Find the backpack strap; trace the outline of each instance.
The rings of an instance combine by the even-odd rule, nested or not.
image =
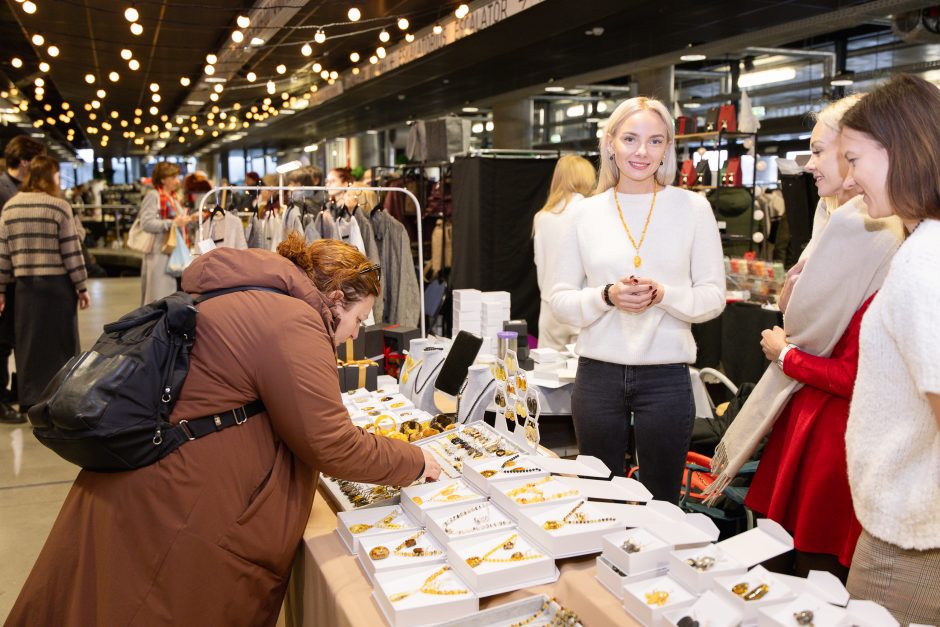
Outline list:
[[[174,436],[183,441],[191,441],[230,427],[242,424],[253,416],[267,410],[261,400],[255,400],[243,406],[220,413],[193,419],[184,419],[179,421],[172,430],[180,432]],[[170,435],[165,432],[165,437]]]
[[[192,302],[199,304],[209,299],[232,293],[251,290],[258,291],[265,291],[285,295],[290,295],[281,289],[259,286],[240,286],[238,287],[227,288],[206,292],[194,297]]]

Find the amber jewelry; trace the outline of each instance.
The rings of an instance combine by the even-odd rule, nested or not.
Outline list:
[[[657,191],[657,185],[654,179],[654,187],[652,200],[648,214],[644,226],[639,243],[636,242],[627,225],[624,219],[622,209],[618,197],[616,189],[612,190],[619,217],[625,231],[629,239],[635,250],[635,255],[633,259],[633,264],[635,268],[640,268],[642,261],[640,254],[640,249],[644,241],[656,201]]]
[[[409,436],[420,433],[421,428],[421,424],[414,420],[407,420],[401,423],[400,428],[401,432]]]
[[[529,415],[534,415],[537,413],[538,407],[536,398],[532,394],[526,398],[526,403]]]
[[[764,597],[769,591],[769,586],[766,584],[760,584],[760,585],[743,595],[742,597],[745,601],[749,601],[758,600]]]
[[[397,409],[406,406],[406,402],[400,401],[388,406],[392,409]]]
[[[471,557],[466,559],[466,563],[472,568],[479,566],[482,562],[499,563],[505,563],[537,559],[544,557],[540,554],[528,552],[515,551],[507,558],[496,558],[491,556],[499,550],[508,551],[515,549],[515,542],[518,537],[518,533],[514,533],[506,540],[500,543],[481,557]]]
[[[402,600],[418,592],[434,595],[456,595],[467,594],[468,590],[464,589],[442,590],[437,582],[437,580],[441,575],[450,570],[450,566],[444,566],[428,577],[417,590],[406,592],[402,592],[394,594],[389,597],[390,602],[394,603]]]
[[[506,370],[503,364],[497,364],[495,372],[495,378],[500,381],[506,381],[507,379]]]
[[[530,624],[536,620],[539,616],[547,611],[550,607],[553,599],[547,599],[542,605],[538,611],[532,615],[520,621],[512,624],[508,627],[523,627]]]
[[[375,561],[385,559],[389,556],[389,549],[384,546],[376,546],[370,550],[369,554],[371,558]]]
[[[406,383],[410,377],[412,371],[423,363],[423,359],[414,360],[411,355],[408,355],[402,369],[401,380],[402,383]]]
[[[440,550],[426,549],[417,546],[417,540],[425,534],[425,530],[422,530],[406,539],[394,549],[394,554],[401,557],[428,557],[441,554]],[[403,550],[407,548],[412,549],[409,551]]]
[[[412,498],[413,502],[418,505],[425,503],[436,502],[452,502],[466,500],[473,498],[473,496],[455,494],[460,485],[457,482],[439,491],[430,497],[426,499],[416,496]]]
[[[503,408],[506,404],[505,394],[501,391],[497,391],[495,398],[495,404],[499,407]]]
[[[661,607],[667,603],[670,595],[667,591],[655,590],[644,594],[647,605]]]
[[[391,522],[400,515],[400,511],[396,510],[387,516],[372,524],[361,523],[350,526],[349,529],[351,533],[356,534],[362,533],[367,530],[372,528],[395,529],[401,529],[402,525]]]
[[[557,530],[569,524],[590,524],[608,522],[614,522],[617,520],[612,517],[603,517],[595,519],[590,519],[578,511],[587,501],[579,501],[572,510],[559,521],[553,520],[548,520],[543,524],[543,528],[550,531]]]
[[[443,531],[449,536],[460,536],[478,532],[490,529],[496,529],[513,525],[511,521],[504,519],[498,522],[490,522],[491,515],[488,503],[485,502],[460,512],[452,516],[443,522],[442,527]],[[454,530],[451,526],[457,521],[464,517],[480,510],[486,507],[487,513],[483,516],[475,516],[473,521],[476,525],[468,529]]]
[[[551,476],[547,476],[537,481],[528,483],[506,492],[506,496],[510,497],[518,504],[525,505],[523,504],[541,503],[579,494],[578,490],[574,489],[557,493],[547,497],[538,486],[542,485],[552,480]],[[534,496],[518,496],[523,494],[531,494]]]
[[[397,429],[397,421],[392,417],[386,414],[378,416],[374,422],[375,431],[378,433],[384,422],[391,421],[391,425],[390,429],[383,429],[386,431],[393,431]]]
[[[520,392],[525,392],[527,389],[527,383],[525,375],[519,373],[516,377],[516,385]]]

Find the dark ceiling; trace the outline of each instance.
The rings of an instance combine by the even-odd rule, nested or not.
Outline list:
[[[929,5],[925,2],[820,0],[709,0],[678,0],[666,3],[631,0],[594,0],[583,5],[564,0],[545,0],[519,14],[306,109],[273,117],[282,91],[298,97],[327,82],[314,71],[314,62],[345,77],[354,65],[363,66],[377,46],[407,46],[402,37],[450,17],[458,3],[423,0],[360,1],[362,20],[351,24],[345,13],[352,3],[326,0],[136,0],[143,33],[135,37],[124,15],[125,0],[34,0],[38,10],[30,16],[16,0],[0,5],[0,36],[5,43],[0,69],[28,98],[30,120],[52,118],[56,124],[44,122],[42,130],[65,142],[73,129],[72,147],[92,147],[101,155],[144,154],[151,145],[164,153],[189,154],[230,133],[245,132],[245,138],[228,145],[290,145],[400,124],[405,120],[438,115],[464,106],[540,93],[544,84],[602,77],[604,82],[622,82],[646,60],[666,58],[692,43],[708,49],[710,63],[737,55],[742,45],[782,45],[848,26],[828,21],[828,16],[859,10],[858,15],[885,18],[892,8]],[[245,41],[236,45],[230,37],[239,15],[252,16]],[[245,119],[250,107],[262,107],[265,97],[273,100],[267,119]],[[207,54],[219,55],[212,77],[205,74]],[[120,52],[129,49],[141,68],[132,71]],[[38,76],[45,80],[43,100],[36,101],[34,82]],[[313,42],[317,27],[323,27],[327,37],[323,45]],[[264,88],[268,79],[277,81],[276,94],[269,96]],[[36,32],[46,37],[42,47],[29,42]],[[56,118],[68,114],[63,101],[75,114],[67,124]],[[150,83],[159,84],[159,102],[154,103]],[[39,72],[38,64],[45,59],[52,67],[48,73]],[[392,39],[383,45],[377,37],[384,28]],[[224,87],[216,102],[209,100],[217,84]],[[399,30],[396,20],[408,17],[408,31]],[[314,54],[304,57],[301,47],[309,41]],[[59,56],[50,58],[48,45],[59,46]],[[255,35],[265,40],[262,46],[248,46]],[[11,66],[13,56],[24,61],[21,69]],[[349,58],[353,50],[362,56],[356,65]],[[113,70],[121,75],[116,83],[107,77]],[[85,82],[87,72],[96,76],[93,85]],[[184,88],[179,78],[188,77],[192,83]],[[706,64],[687,64],[682,67],[697,69]],[[107,92],[103,99],[95,95],[99,88]],[[97,99],[100,108],[85,111]]]

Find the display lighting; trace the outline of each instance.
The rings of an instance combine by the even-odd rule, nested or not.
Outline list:
[[[218,59],[216,55],[211,53],[206,55],[206,63],[210,65],[214,65],[217,63]]]
[[[139,70],[140,66],[140,65],[139,61],[135,59],[131,59],[128,63],[129,68],[133,71],[135,71]]]
[[[40,62],[39,67],[38,65],[40,71],[44,73],[48,73],[50,71],[51,67],[47,62],[43,61],[44,62]]]
[[[143,32],[143,28],[140,24],[135,22],[135,23],[131,24],[130,29],[130,31],[136,36],[140,36]]]
[[[462,19],[466,17],[469,13],[469,8],[467,4],[460,4],[455,11],[455,15],[458,19]]]
[[[326,41],[326,37],[325,33],[322,29],[318,29],[315,34],[314,39],[316,43],[321,44]]]
[[[139,14],[136,8],[132,5],[133,6],[127,8],[124,12],[124,16],[127,21],[133,23],[137,22],[139,18]]]
[[[236,43],[242,43],[245,39],[243,32],[239,30],[234,30],[231,35],[231,39]]]
[[[61,106],[63,110],[69,110],[70,106],[71,105],[67,102],[62,102]]]
[[[301,54],[306,57],[312,56],[311,55],[313,51],[313,50],[309,43],[310,42],[306,42],[301,48]]]
[[[371,55],[369,59],[370,63],[372,64],[376,64],[378,61],[378,57],[375,55]]]
[[[37,8],[36,4],[30,0],[26,0],[28,1],[23,2],[22,7],[25,13],[29,14],[33,14],[36,12]]]
[[[765,70],[743,74],[738,78],[738,88],[744,88],[793,80],[796,76],[796,70],[792,67],[783,67],[769,70]]]
[[[98,109],[102,106],[101,105],[100,101],[96,100],[92,100],[91,103],[90,103],[93,109]]]
[[[361,17],[361,10],[355,7],[353,7],[348,10],[347,15],[349,21],[354,22],[358,21]]]
[[[281,95],[281,99],[286,101],[290,99],[290,94],[287,92],[282,92]]]
[[[117,119],[119,117],[119,113],[116,111],[112,111],[111,114],[110,114],[113,119]]]
[[[133,56],[133,54],[131,50],[125,48],[121,50],[120,55],[124,60],[130,60]]]
[[[180,84],[184,87],[185,87],[189,86],[191,82],[189,78],[187,77],[181,77],[180,80]]]
[[[106,96],[106,91],[103,89],[98,89],[96,93],[97,97],[100,99],[104,99]]]
[[[707,56],[703,54],[686,54],[680,56],[680,60],[686,62],[692,62],[706,60]]]
[[[142,114],[142,109],[138,108],[135,108],[134,112],[135,116],[141,116]],[[139,123],[138,121],[137,123]]]
[[[412,33],[406,33],[405,38],[406,42],[410,43],[414,41],[415,37]]]
[[[19,58],[14,56],[11,60],[11,65],[15,68],[20,69],[23,65],[23,61]]]
[[[45,41],[44,37],[40,34],[37,33],[32,36],[31,40],[33,44],[37,46],[41,46],[43,45]]]
[[[239,15],[236,20],[238,26],[243,29],[247,29],[250,25],[250,17],[243,15]]]
[[[287,69],[285,65],[283,64],[279,64],[276,68],[277,73],[282,75],[286,73]]]
[[[266,87],[267,93],[272,94],[276,93],[276,86],[274,82],[272,81],[268,81],[266,85]]]
[[[399,28],[399,29],[404,31],[408,29],[410,24],[408,19],[404,17],[403,17],[398,20],[397,24]]]
[[[246,78],[249,82],[253,82],[255,81],[257,77],[255,73],[253,72],[248,72],[247,76],[246,74]]]
[[[442,33],[443,29],[443,27],[439,24],[435,24],[432,30],[434,34],[438,35]]]
[[[114,82],[118,82],[120,78],[120,77],[118,73],[119,72],[113,71],[109,73],[108,77],[110,81]]]
[[[56,45],[52,45],[47,48],[47,52],[49,56],[54,58],[58,56],[60,52],[59,48]]]
[[[380,59],[384,59],[385,58],[387,53],[386,52],[385,48],[380,46],[376,50],[376,54]]]
[[[219,100],[219,96],[218,94],[213,92],[209,95],[209,99],[214,102]]]
[[[258,47],[264,45],[265,41],[263,38],[255,37],[253,37],[250,41],[250,45],[253,46]]]
[[[212,76],[215,72],[215,69],[213,65],[206,65],[204,69],[205,74]]]
[[[388,42],[390,39],[390,35],[387,31],[383,29],[379,34],[379,38],[381,42]]]
[[[142,121],[140,117],[136,117],[133,119],[133,123],[136,125],[140,125]]]

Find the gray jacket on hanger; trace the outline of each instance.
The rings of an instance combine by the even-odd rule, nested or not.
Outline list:
[[[384,210],[373,210],[370,220],[379,254],[382,271],[383,294],[385,307],[382,321],[417,327],[419,323],[421,290],[419,286],[412,254],[410,240],[405,226]]]

